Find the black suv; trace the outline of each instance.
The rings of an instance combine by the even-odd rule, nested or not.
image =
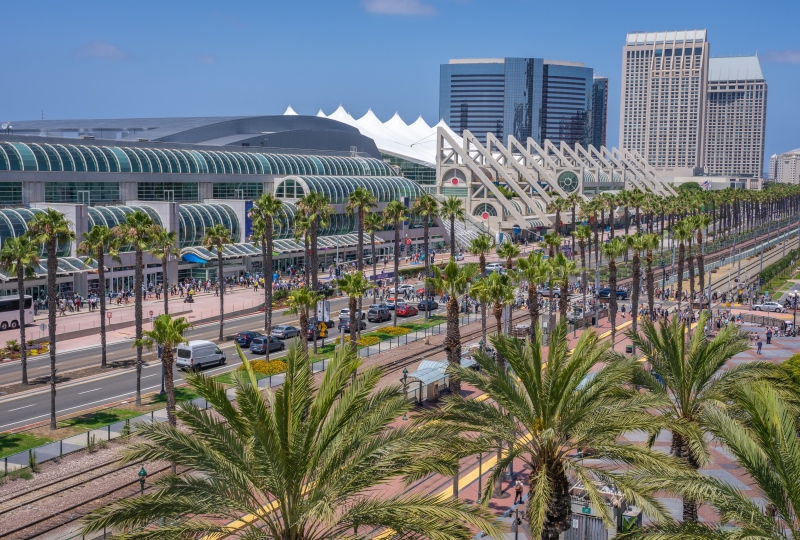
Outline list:
[[[367,314],[367,320],[371,322],[378,322],[378,323],[391,320],[392,317],[388,309],[382,308],[370,308]]]

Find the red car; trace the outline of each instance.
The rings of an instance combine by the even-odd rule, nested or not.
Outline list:
[[[418,309],[412,305],[404,303],[400,303],[402,304],[397,304],[396,308],[396,312],[397,316],[407,317],[419,314],[418,313]]]

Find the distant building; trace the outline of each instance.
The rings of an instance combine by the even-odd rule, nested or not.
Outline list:
[[[562,141],[571,146],[579,143],[585,146],[591,142],[590,132],[593,70],[580,63],[548,60],[536,58],[498,58],[494,59],[454,59],[440,67],[440,116],[452,130],[461,135],[465,129],[471,131],[482,143],[486,143],[486,133],[492,133],[507,144],[509,134],[522,142],[529,137],[540,143],[547,138],[557,144]]]
[[[594,74],[592,92],[591,121],[591,138],[590,143],[596,147],[606,146],[606,137],[608,110],[608,78]]]
[[[764,146],[766,119],[767,85],[757,56],[710,58],[709,63],[705,140],[705,173],[709,175],[733,175],[759,177],[763,174]]]
[[[620,147],[639,152],[655,169],[671,176],[690,176],[701,171],[703,163],[706,94],[709,53],[706,29],[663,32],[636,32],[627,34],[622,54],[623,67],[621,84]]]
[[[773,154],[770,158],[769,163],[768,178],[773,181],[777,180],[778,176],[778,164],[779,162],[777,154]]]
[[[770,173],[775,175],[771,179],[778,183],[796,184],[800,184],[800,148],[788,152],[773,156],[770,161]]]

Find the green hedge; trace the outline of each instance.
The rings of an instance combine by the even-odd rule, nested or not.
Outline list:
[[[763,294],[763,290],[774,290],[774,283],[771,289],[770,281],[779,276],[792,265],[792,261],[797,259],[800,252],[797,248],[792,250],[783,258],[769,266],[763,269],[763,271],[759,274],[763,284],[760,289]]]

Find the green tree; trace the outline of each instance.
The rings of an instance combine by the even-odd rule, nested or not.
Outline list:
[[[612,348],[614,347],[616,335],[616,317],[618,305],[616,293],[617,289],[617,272],[616,259],[624,254],[627,250],[627,245],[624,239],[619,237],[615,237],[602,246],[602,251],[608,260],[609,276],[609,286],[610,290],[609,299],[609,320],[611,324],[611,336]]]
[[[648,299],[648,310],[651,320],[655,320],[655,312],[654,308],[655,294],[654,274],[653,265],[653,250],[658,248],[660,240],[660,235],[651,233],[644,236],[644,242],[643,246],[646,251],[646,275],[645,280]]]
[[[399,288],[399,263],[400,231],[400,224],[407,216],[407,210],[403,203],[394,199],[388,203],[384,209],[384,222],[391,223],[394,228],[394,286],[396,292]],[[397,327],[397,317],[396,310],[394,310],[393,321],[393,325]]]
[[[338,281],[338,288],[349,297],[348,305],[350,312],[350,327],[349,331],[350,337],[350,345],[354,352],[357,348],[357,334],[360,327],[360,315],[357,309],[357,301],[362,298],[367,291],[373,288],[373,284],[365,277],[362,271],[358,271],[346,274]]]
[[[473,263],[459,266],[452,257],[443,272],[438,268],[433,268],[433,276],[427,279],[427,283],[436,291],[445,293],[448,297],[446,306],[447,316],[447,329],[444,344],[448,362],[451,366],[460,366],[461,352],[461,341],[459,321],[460,305],[459,297],[467,292],[472,281],[478,274],[479,270],[477,265]],[[461,389],[461,380],[456,376],[451,376],[451,385],[454,393],[459,393]]]
[[[554,540],[571,527],[571,476],[584,485],[590,500],[608,525],[614,523],[600,490],[601,485],[613,484],[628,501],[656,518],[663,518],[664,509],[654,496],[656,488],[645,480],[648,473],[674,471],[681,463],[673,458],[637,445],[619,442],[619,437],[632,429],[650,432],[660,424],[646,411],[650,399],[629,388],[637,361],[616,355],[591,330],[582,334],[571,355],[567,349],[566,323],[555,328],[546,359],[538,344],[501,336],[491,338],[496,350],[510,364],[510,372],[483,354],[475,355],[481,371],[458,369],[462,379],[490,398],[482,401],[453,394],[445,398],[443,406],[425,413],[425,420],[462,432],[459,446],[485,446],[484,453],[504,441],[513,441],[493,469],[485,486],[482,498],[485,506],[503,473],[514,460],[522,460],[528,469],[529,496],[526,507],[532,538]],[[589,448],[593,458],[585,461],[583,452]]]
[[[177,426],[176,415],[176,402],[173,372],[173,365],[175,358],[175,351],[180,343],[188,343],[183,334],[193,326],[183,317],[178,317],[174,319],[168,314],[161,314],[153,320],[152,330],[143,332],[143,338],[134,342],[135,347],[143,346],[150,350],[155,346],[161,346],[161,360],[164,377],[164,386],[166,394],[168,422],[171,427]]]
[[[592,232],[590,227],[586,225],[578,225],[573,233],[573,238],[577,240],[580,252],[581,262],[581,285],[583,298],[582,299],[582,307],[584,315],[585,315],[587,307],[586,300],[588,285],[588,279],[586,261],[586,247],[591,241]]]
[[[306,269],[307,275],[310,270],[311,276],[311,286],[314,291],[318,290],[318,237],[320,229],[326,226],[330,217],[333,212],[333,208],[328,197],[318,192],[312,192],[303,196],[299,201],[297,206],[306,216],[309,221],[310,257],[310,263]],[[362,233],[362,251],[363,249],[363,231]]]
[[[629,331],[627,335],[652,366],[652,372],[639,370],[635,382],[660,400],[652,407],[669,427],[672,433],[671,453],[696,470],[708,461],[707,448],[708,414],[727,405],[738,387],[761,379],[769,379],[779,385],[785,379],[779,367],[768,362],[747,362],[730,369],[725,368],[726,363],[739,353],[748,349],[747,337],[733,325],[724,328],[710,341],[703,332],[695,332],[691,340],[686,344],[686,328],[676,317],[670,322],[656,325],[649,321],[643,321],[640,333]],[[691,497],[683,500],[683,521],[697,521],[697,503]],[[707,313],[701,313],[698,325],[701,329],[707,321]]]
[[[149,250],[150,254],[161,261],[162,267],[162,286],[164,293],[164,314],[169,314],[169,289],[168,264],[175,251],[177,244],[177,232],[168,230],[158,225],[154,225],[151,238],[149,245]]]
[[[575,246],[576,238],[574,234],[578,226],[577,215],[577,208],[585,201],[584,197],[576,191],[572,193],[565,199],[567,207],[571,209],[571,221],[573,229],[571,251],[571,257],[574,258],[576,253]]]
[[[423,247],[425,270],[425,277],[427,278],[431,276],[430,267],[429,228],[430,220],[438,215],[439,209],[438,201],[428,193],[424,193],[415,200],[411,210],[423,219]],[[430,292],[426,286],[425,296],[425,300],[430,299]],[[425,309],[425,318],[429,318],[430,310]]]
[[[625,237],[628,246],[633,252],[632,267],[631,301],[632,307],[631,314],[632,320],[632,324],[631,328],[633,332],[637,332],[638,324],[639,298],[641,287],[641,253],[647,250],[647,234],[643,234],[637,231],[635,235]]]
[[[705,290],[705,273],[703,247],[704,231],[708,228],[711,223],[711,217],[705,214],[698,214],[692,218],[693,227],[696,232],[697,254],[696,260],[697,264],[700,293],[701,297]],[[708,281],[711,281],[710,276]],[[709,304],[711,300],[709,297]]]
[[[400,537],[470,540],[478,529],[499,536],[495,519],[484,509],[431,495],[405,494],[382,496],[391,482],[400,478],[410,483],[432,473],[452,475],[459,464],[438,449],[441,429],[431,425],[395,427],[396,419],[410,412],[412,405],[399,385],[382,386],[383,373],[376,367],[364,367],[350,348],[342,347],[329,362],[324,378],[315,384],[308,357],[293,345],[286,356],[286,382],[277,391],[259,389],[251,365],[238,349],[246,370],[234,372],[236,407],[227,398],[222,385],[201,375],[190,376],[192,388],[214,408],[212,413],[182,402],[177,415],[185,429],[154,423],[141,427],[136,433],[143,440],[126,454],[125,460],[170,461],[200,474],[164,478],[152,494],[120,500],[85,517],[83,534],[108,528],[143,530],[127,537],[158,538],[190,538],[231,533],[227,524],[233,516],[252,515],[237,533],[244,538],[278,538],[288,540],[322,540],[355,536],[377,528],[395,530]]]
[[[96,262],[98,267],[99,289],[100,319],[101,367],[107,367],[106,307],[106,293],[105,268],[106,257],[119,262],[119,241],[113,230],[104,225],[95,225],[90,231],[83,233],[83,240],[78,247],[78,253],[82,254],[87,256],[86,263]]]
[[[293,217],[294,231],[294,237],[295,241],[303,245],[304,284],[309,287],[310,281],[310,258],[309,237],[309,233],[311,225],[310,220],[304,215],[298,213]]]
[[[498,256],[502,258],[506,259],[507,266],[507,270],[513,270],[513,259],[519,256],[521,252],[519,246],[508,241],[503,243],[498,247],[497,252]]]
[[[475,283],[472,288],[473,292],[487,299],[493,303],[493,314],[495,318],[496,326],[496,333],[498,336],[503,335],[502,317],[504,308],[506,306],[512,305],[514,301],[514,289],[512,281],[513,274],[509,273],[505,274],[495,272],[485,278],[482,278]],[[498,363],[505,364],[502,357],[498,352],[497,357]]]
[[[223,270],[223,256],[224,246],[232,243],[230,232],[223,224],[216,224],[206,229],[205,234],[201,241],[202,246],[210,251],[212,250],[216,251],[217,261],[217,279],[219,286],[220,318],[219,339],[221,342],[224,338],[224,300],[225,280]]]
[[[126,215],[125,221],[114,227],[114,231],[120,243],[133,249],[135,255],[134,268],[135,327],[135,340],[141,340],[143,329],[143,253],[149,249],[154,227],[154,221],[148,214],[140,209]],[[141,346],[136,346],[136,370],[137,374],[136,405],[141,407],[141,374],[143,363]]]
[[[685,242],[691,238],[693,233],[689,229],[684,222],[679,222],[672,228],[671,233],[674,240],[680,242],[678,248],[677,276],[676,277],[676,293],[678,308],[679,312],[681,309],[683,280],[684,267],[686,259],[686,247]],[[691,307],[691,298],[690,300],[690,309]]]
[[[455,235],[455,220],[464,221],[466,217],[465,211],[462,199],[454,196],[450,196],[442,203],[439,216],[443,219],[449,220],[450,228],[450,253],[451,257],[455,257],[456,240]]]
[[[552,264],[552,273],[550,283],[552,292],[556,285],[560,286],[559,306],[560,320],[565,322],[567,319],[569,284],[570,277],[576,274],[577,268],[575,262],[569,259],[562,253],[558,253],[556,257],[550,260]]]
[[[18,295],[21,361],[22,373],[22,385],[28,385],[27,364],[27,352],[25,306],[25,279],[35,279],[35,268],[39,266],[40,260],[39,255],[40,247],[31,241],[29,237],[23,235],[19,237],[7,237],[3,243],[0,253],[0,268],[7,273],[16,277],[16,282]]]
[[[486,255],[490,253],[495,244],[494,240],[489,234],[481,233],[476,237],[471,239],[469,249],[470,254],[479,255],[479,263],[480,275],[485,278],[486,276]],[[486,332],[487,322],[487,304],[488,300],[482,300],[476,296],[475,292],[470,292],[480,302],[481,313],[482,337],[482,350],[487,342]]]
[[[527,300],[530,322],[531,338],[535,340],[540,334],[536,331],[540,326],[540,312],[538,296],[538,286],[550,280],[550,266],[542,252],[531,252],[527,257],[518,260],[518,266],[515,274],[518,280],[523,280],[528,282]]]
[[[252,223],[254,245],[261,247],[263,266],[262,271],[264,278],[265,317],[264,323],[265,333],[269,335],[272,327],[273,270],[273,246],[275,221],[285,218],[285,212],[282,201],[270,193],[265,193],[255,200],[249,213]],[[266,347],[266,360],[269,361],[270,350]]]
[[[56,277],[58,269],[58,248],[65,245],[75,239],[75,234],[72,228],[72,223],[66,219],[65,215],[52,208],[48,208],[41,212],[37,212],[27,224],[30,237],[33,243],[43,245],[46,253],[47,269],[47,286],[48,322],[49,337],[51,404],[50,430],[56,430],[56,376],[57,372],[56,361],[56,326],[57,294]]]
[[[548,252],[548,257],[552,259],[555,257],[556,251],[560,249],[562,238],[557,232],[552,232],[545,234],[542,238],[542,247],[547,248]]]
[[[316,308],[318,302],[325,297],[307,287],[301,287],[292,290],[289,294],[287,301],[288,308],[287,313],[294,315],[299,315],[300,335],[300,339],[301,347],[306,357],[308,356],[308,342],[306,335],[309,325],[309,313],[313,313]],[[316,354],[316,331],[314,337],[314,350]]]
[[[377,232],[383,231],[385,224],[383,215],[379,213],[370,213],[366,215],[365,222],[365,231],[370,235],[371,253],[371,258],[373,270],[373,280],[376,280],[377,272],[377,252],[375,248],[375,236]]]

